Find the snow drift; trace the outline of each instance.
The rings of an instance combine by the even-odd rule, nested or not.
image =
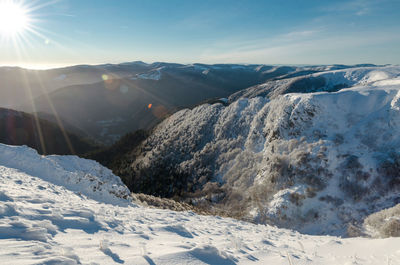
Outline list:
[[[20,172],[34,176],[39,176],[44,180],[56,185],[62,186],[71,191],[99,201],[115,204],[124,204],[130,196],[130,192],[122,182],[120,178],[116,176],[108,169],[102,166],[98,163],[94,161],[82,159],[75,156],[41,156],[33,149],[23,146],[11,146],[0,144],[0,165],[3,166],[16,169]]]

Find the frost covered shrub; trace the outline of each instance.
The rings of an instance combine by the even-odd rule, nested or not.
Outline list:
[[[225,196],[225,192],[224,191],[217,182],[207,182],[204,186],[202,192],[206,197],[208,201],[213,202],[219,202]]]
[[[266,212],[266,206],[275,192],[274,187],[274,186],[268,183],[266,184],[261,184],[253,186],[250,190],[251,199],[252,207],[258,209],[258,216],[253,220],[259,223],[267,223],[268,218]]]
[[[369,232],[372,236],[381,237],[400,237],[400,204],[398,204],[391,208],[387,209],[374,213],[367,217],[364,221],[364,226]]]
[[[332,204],[337,207],[338,207],[344,203],[343,199],[335,197],[329,196],[331,195],[325,195],[327,196],[320,197],[319,200],[322,201],[326,201],[328,203]]]
[[[289,183],[293,175],[292,169],[293,169],[288,158],[288,157],[278,154],[269,158],[270,163],[269,172],[269,177],[271,184],[282,186]]]
[[[365,187],[361,185],[356,181],[352,180],[351,177],[343,177],[341,181],[340,187],[346,194],[347,195],[351,197],[354,201],[359,201],[367,192],[369,190]]]
[[[304,140],[298,141],[296,138],[289,141],[275,141],[276,145],[271,148],[279,151],[279,153],[274,151],[269,157],[269,161],[268,175],[270,176],[271,182],[276,184],[276,190],[289,187],[297,183],[305,184],[309,187],[309,191],[313,191],[310,195],[318,191],[323,189],[326,184],[326,179],[330,177],[331,175],[327,168],[327,162],[324,149],[321,142],[313,143],[309,143]],[[317,152],[313,151],[313,149],[320,150]]]
[[[140,165],[132,172],[133,183],[130,188],[132,192],[140,193],[145,191],[147,194],[165,197],[172,197],[176,195],[182,195],[182,193],[191,189],[194,185],[189,175],[175,167],[169,158],[165,160],[159,159],[153,161],[152,167],[147,167]]]
[[[310,222],[319,216],[317,212],[309,212],[300,214],[301,210],[295,210],[305,205],[306,198],[312,198],[316,196],[318,192],[325,188],[328,181],[331,177],[331,174],[327,168],[326,150],[323,145],[324,141],[308,142],[304,139],[279,140],[275,140],[268,144],[268,148],[255,181],[250,190],[252,195],[251,204],[253,209],[257,209],[257,212],[252,212],[255,221],[262,223],[273,223],[283,225],[290,227],[292,221],[288,216],[295,212],[300,212],[298,217],[304,222]],[[300,187],[301,185],[305,189],[288,193],[287,199],[288,203],[278,211],[274,210],[270,211],[269,206],[277,192],[294,187]]]
[[[359,237],[364,235],[361,228],[357,225],[350,223],[349,225],[348,223],[347,230],[347,236],[350,237]]]
[[[306,199],[305,198],[305,195],[297,193],[291,193],[289,197],[289,200],[293,203],[298,206],[301,206],[302,204],[302,200]]]
[[[391,152],[387,158],[383,161],[381,163],[378,168],[378,172],[383,178],[383,179],[387,181],[389,185],[388,186],[395,189],[396,188],[400,188],[400,155],[396,152]]]
[[[333,141],[336,145],[340,145],[344,143],[344,136],[341,134],[335,134]]]
[[[224,202],[224,208],[230,212],[232,216],[239,218],[240,218],[246,215],[247,211],[247,207],[248,197],[243,192],[238,190],[233,189],[229,191],[228,190],[226,199]]]
[[[391,219],[384,223],[380,230],[382,236],[385,237],[400,237],[400,219]]]
[[[364,181],[369,178],[369,174],[362,171],[363,167],[359,161],[357,156],[349,155],[342,164],[340,168],[342,175],[339,186],[347,196],[351,197],[354,201],[358,201],[367,194],[369,188],[365,185],[363,185],[363,179]]]
[[[131,196],[133,200],[136,204],[142,205],[148,207],[152,207],[164,209],[168,209],[176,211],[194,211],[198,210],[192,206],[184,202],[180,202],[170,199],[157,197],[145,194],[133,193],[132,192]],[[197,211],[199,213],[204,213],[202,212],[201,212]]]

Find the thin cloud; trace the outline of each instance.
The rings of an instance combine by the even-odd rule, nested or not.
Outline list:
[[[263,49],[267,46],[270,47],[290,44],[295,42],[299,42],[303,41],[317,38],[319,34],[325,31],[323,27],[316,29],[300,29],[281,34],[274,36],[265,37],[250,39],[236,39],[232,38],[223,40],[217,42],[212,46],[215,51],[220,51],[223,53],[228,50],[234,50],[240,52],[245,52]]]
[[[76,17],[76,15],[72,14],[63,13],[59,14],[55,14],[59,16],[70,17]]]
[[[358,61],[366,60],[372,55],[363,53],[359,50],[363,47],[374,45],[380,45],[392,41],[400,42],[400,36],[394,36],[393,34],[382,32],[370,32],[356,35],[351,34],[336,36],[323,36],[313,39],[305,39],[302,41],[289,42],[285,40],[279,41],[279,39],[270,39],[270,41],[265,40],[261,42],[263,45],[256,48],[253,46],[239,47],[222,52],[219,50],[214,50],[210,49],[204,52],[199,59],[204,62],[211,62],[218,61],[228,63],[244,62],[265,63],[290,63],[288,64],[303,63],[315,64],[324,63],[330,63],[334,59],[344,63],[359,58]],[[338,54],[342,56],[336,58],[332,58],[332,54]],[[353,58],[345,58],[350,54]],[[371,39],[372,34],[375,38]]]
[[[287,33],[283,35],[282,36],[282,37],[291,39],[308,38],[314,36],[322,31],[322,29],[318,29],[314,30],[304,30],[294,31]]]
[[[337,3],[330,5],[327,6],[323,8],[323,11],[332,12],[344,12],[351,13],[358,16],[362,16],[370,14],[374,12],[378,5],[384,2],[386,2],[386,0],[351,0],[353,1],[348,1],[344,3]]]

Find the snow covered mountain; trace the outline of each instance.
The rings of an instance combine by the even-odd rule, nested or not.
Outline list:
[[[280,95],[288,93],[307,93],[319,91],[320,92],[325,91],[332,92],[357,85],[369,84],[383,80],[383,82],[398,82],[396,78],[394,81],[386,81],[398,77],[398,67],[389,66],[383,67],[371,67],[357,67],[346,69],[324,71],[317,73],[301,75],[296,77],[286,78],[276,81],[271,81],[242,90],[235,93],[229,97],[230,103],[242,97],[245,98],[250,98],[258,96],[273,98]]]
[[[59,119],[75,128],[79,129],[92,138],[103,144],[112,144],[125,134],[140,129],[148,129],[152,127],[165,117],[184,107],[192,107],[210,99],[226,97],[240,90],[272,80],[293,77],[333,69],[351,68],[354,66],[286,66],[219,64],[214,65],[198,64],[181,64],[160,62],[149,64],[141,62],[130,62],[132,63],[96,65],[98,66],[81,65],[64,68],[39,71],[16,68],[0,68],[0,105],[30,113],[39,112],[39,116],[52,120]]]
[[[25,104],[32,104],[32,100],[37,97],[54,91],[61,88],[74,85],[90,84],[103,81],[103,75],[107,74],[115,78],[119,78],[128,77],[134,74],[140,73],[147,70],[148,66],[140,62],[133,62],[128,64],[123,64],[113,65],[109,64],[101,65],[79,65],[68,67],[45,70],[38,70],[26,69],[18,67],[0,67],[0,106],[15,109]]]
[[[400,253],[398,249],[400,238],[373,239],[363,238],[344,239],[330,236],[313,236],[265,225],[257,225],[227,218],[197,215],[192,212],[178,212],[142,207],[133,203],[128,190],[112,172],[93,161],[81,159],[73,156],[40,156],[32,148],[0,145],[0,256],[1,264],[9,265],[22,264],[211,264],[220,265],[245,264],[398,264],[400,260]]]
[[[262,83],[270,79],[302,71],[303,67],[280,67],[253,65],[218,65],[159,63],[147,64],[140,61],[131,63],[96,65],[98,66],[81,65],[64,68],[38,71],[15,68],[0,68],[0,104],[30,113],[39,112],[39,116],[46,115],[42,118],[60,119],[65,123],[79,129],[92,138],[103,144],[111,144],[127,133],[139,129],[147,129],[152,127],[164,117],[183,107],[189,107],[211,98],[226,97],[233,93],[250,86]],[[308,67],[306,71],[317,72],[319,68]],[[26,82],[21,84],[20,79]]]
[[[311,234],[348,235],[361,228],[363,220],[370,214],[400,203],[400,89],[400,67],[396,66],[381,67],[365,67],[330,71],[269,82],[249,89],[230,98],[232,102],[228,107],[222,104],[202,105],[192,110],[186,109],[175,114],[158,126],[155,131],[140,147],[141,153],[126,170],[131,179],[130,186],[132,190],[167,196],[179,196],[198,205],[218,207],[232,216],[261,223],[269,223]]]

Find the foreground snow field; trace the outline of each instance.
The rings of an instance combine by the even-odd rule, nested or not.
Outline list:
[[[95,162],[70,156],[39,156],[33,150],[26,147],[16,147],[0,145],[0,263],[13,265],[24,264],[220,264],[390,264],[400,264],[400,238],[375,239],[359,238],[344,239],[330,236],[311,236],[266,225],[256,225],[231,219],[209,216],[200,216],[191,212],[178,212],[140,207],[126,199],[127,189],[115,175]]]

